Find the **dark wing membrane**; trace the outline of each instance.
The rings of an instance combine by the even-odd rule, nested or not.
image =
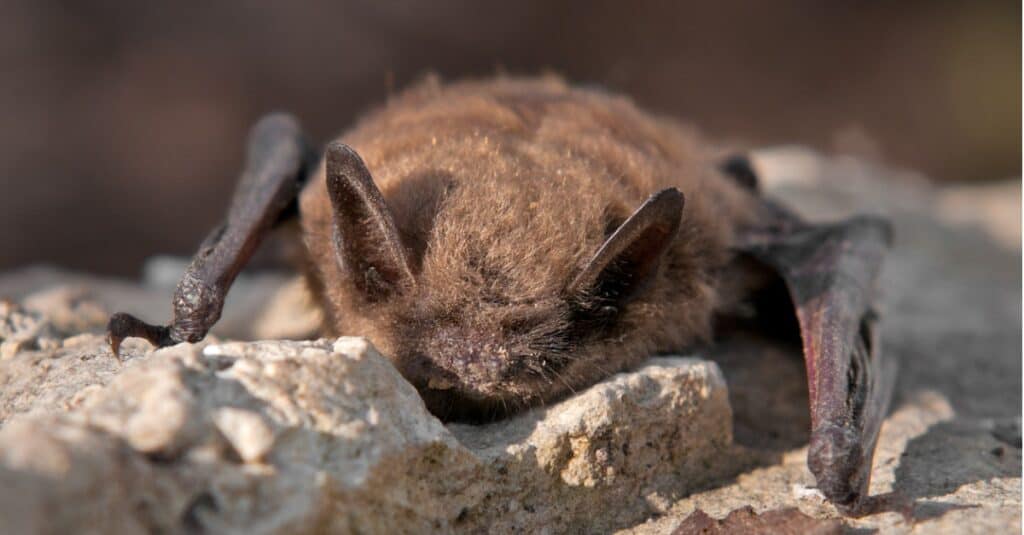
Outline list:
[[[773,270],[785,282],[798,319],[807,372],[812,425],[808,463],[820,489],[832,502],[845,507],[854,507],[867,493],[873,456],[879,430],[888,408],[896,371],[895,361],[880,352],[875,330],[876,314],[874,308],[876,280],[891,239],[890,226],[885,220],[871,217],[857,217],[834,224],[808,225],[779,207],[766,202],[769,224],[744,232],[738,242],[738,249]]]
[[[178,285],[173,300],[174,317],[171,324],[166,326],[151,325],[126,313],[115,313],[108,324],[108,336],[113,354],[118,355],[121,342],[128,337],[141,337],[160,347],[201,340],[220,317],[226,296],[235,278],[273,227],[283,220],[296,215],[295,205],[298,194],[316,155],[306,141],[296,120],[287,114],[268,115],[254,126],[249,137],[246,168],[235,191],[225,223],[214,230],[200,247]]]

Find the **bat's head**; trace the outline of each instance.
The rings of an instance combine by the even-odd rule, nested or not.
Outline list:
[[[449,184],[441,195],[426,195],[423,186],[408,198],[389,190],[386,203],[355,153],[344,155],[327,153],[325,195],[331,199],[330,216],[303,216],[318,288],[332,333],[367,336],[420,392],[432,412],[445,419],[491,419],[586,386],[678,341],[690,342],[707,330],[711,297],[707,277],[693,275],[695,256],[669,254],[689,233],[679,232],[685,198],[676,188],[665,189],[642,201],[612,205],[581,197],[569,185],[564,192],[551,184],[540,190],[505,185]],[[348,169],[331,160],[348,158]]]

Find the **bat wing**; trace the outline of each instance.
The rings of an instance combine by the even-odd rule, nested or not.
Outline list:
[[[766,200],[767,224],[742,232],[737,244],[738,250],[771,270],[785,283],[799,326],[807,374],[812,428],[807,462],[820,490],[834,503],[849,509],[855,507],[867,494],[874,451],[880,427],[888,408],[896,372],[895,361],[880,351],[876,333],[875,288],[882,262],[891,240],[891,228],[884,219],[862,216],[831,224],[812,225]]]
[[[250,132],[246,168],[236,188],[225,223],[217,227],[202,244],[176,288],[173,300],[174,319],[169,326],[152,325],[126,313],[115,313],[108,323],[108,337],[112,352],[118,357],[121,343],[127,337],[143,337],[158,347],[201,340],[220,317],[227,293],[236,277],[274,226],[296,215],[296,198],[316,156],[307,143],[295,119],[289,115],[277,114],[264,117]]]

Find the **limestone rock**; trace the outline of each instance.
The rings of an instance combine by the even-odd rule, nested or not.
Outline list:
[[[725,383],[716,364],[694,358],[658,357],[636,372],[617,375],[563,402],[515,418],[483,426],[451,425],[450,429],[484,466],[492,484],[487,497],[467,510],[469,518],[462,526],[472,532],[488,530],[495,532],[536,532],[545,529],[555,533],[587,526],[589,531],[600,532],[644,519],[675,499],[718,478],[734,473],[744,460],[743,453],[731,447],[731,415]]]
[[[11,358],[20,351],[59,346],[59,342],[56,338],[52,325],[43,315],[29,311],[10,301],[0,301],[0,359]]]
[[[731,417],[724,380],[714,363],[690,358],[660,358],[632,373],[619,375],[558,404],[486,426],[444,425],[427,412],[416,391],[363,339],[182,345],[151,352],[142,342],[126,345],[124,364],[113,358],[99,336],[50,352],[22,352],[0,366],[8,380],[1,391],[5,410],[0,439],[0,523],[23,533],[86,529],[106,533],[206,530],[220,532],[300,533],[313,531],[381,533],[443,531],[517,530],[561,532],[582,524],[608,530],[633,524],[712,478],[735,470],[742,455],[730,455]]]
[[[672,532],[672,535],[757,535],[770,533],[777,535],[840,535],[843,531],[840,521],[835,519],[821,520],[805,515],[795,508],[780,509],[757,514],[750,505],[732,512],[722,520],[715,520],[701,510],[697,510]]]

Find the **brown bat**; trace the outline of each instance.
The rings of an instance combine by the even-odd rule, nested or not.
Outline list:
[[[367,335],[417,389],[432,412],[445,420],[487,420],[551,400],[633,366],[653,354],[678,352],[711,341],[714,326],[735,323],[751,310],[769,326],[795,314],[804,347],[812,420],[808,462],[822,492],[837,505],[854,508],[866,494],[875,442],[889,399],[895,368],[875,350],[872,307],[874,282],[890,237],[886,222],[864,217],[826,225],[811,225],[758,194],[756,177],[745,157],[720,159],[716,149],[676,123],[641,112],[629,100],[594,90],[573,89],[557,79],[501,79],[450,84],[429,81],[396,97],[325,149],[322,158],[307,145],[295,120],[282,114],[263,119],[251,132],[247,165],[225,221],[201,246],[175,292],[173,323],[154,327],[122,312],[111,317],[108,335],[115,355],[124,337],[144,337],[158,346],[200,341],[218,318],[228,289],[264,236],[282,221],[297,216],[301,223],[310,286],[325,312],[325,335]]]

